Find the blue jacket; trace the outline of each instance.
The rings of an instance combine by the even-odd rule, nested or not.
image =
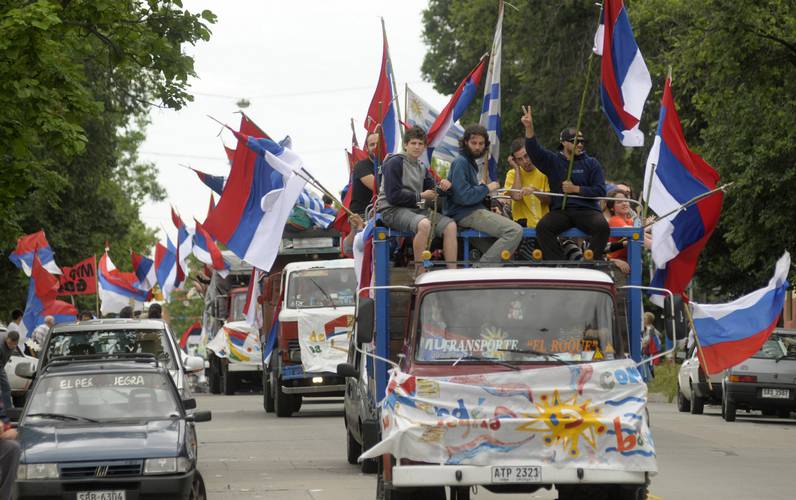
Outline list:
[[[377,209],[382,210],[393,207],[417,208],[420,197],[422,191],[434,188],[434,181],[428,170],[416,161],[410,161],[404,154],[397,154],[387,159],[382,166],[382,178],[381,187],[377,200]]]
[[[449,169],[448,178],[452,185],[449,191],[445,205],[444,213],[458,222],[460,220],[478,209],[484,208],[483,201],[489,193],[487,186],[479,183],[478,170],[475,162],[460,154],[453,161]]]
[[[566,178],[569,161],[561,152],[553,152],[542,147],[535,136],[525,141],[525,147],[529,157],[535,166],[548,177],[551,192],[563,194],[562,183]],[[604,174],[600,162],[584,153],[575,157],[571,178],[571,182],[579,186],[581,191],[577,196],[594,197],[605,197],[606,193]],[[567,207],[591,209],[600,211],[599,200],[587,200],[567,197]],[[562,205],[563,197],[555,197],[551,197],[550,210],[560,210]]]

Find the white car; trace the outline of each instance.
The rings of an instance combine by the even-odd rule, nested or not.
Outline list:
[[[16,367],[21,361],[30,362],[35,367],[38,359],[23,353],[18,346],[5,366],[5,372],[11,387],[11,393],[17,407],[22,406],[26,394],[30,386],[32,381],[29,379],[18,376],[15,372]]]
[[[722,398],[722,381],[724,373],[713,374],[709,377],[710,385],[705,373],[701,368],[697,349],[692,345],[687,354],[686,359],[681,366],[678,373],[677,407],[680,412],[690,412],[694,414],[703,414],[704,404],[721,404]]]

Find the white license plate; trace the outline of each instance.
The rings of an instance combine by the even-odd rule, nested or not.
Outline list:
[[[318,248],[325,248],[333,246],[333,239],[326,237],[320,237],[316,238],[293,238],[293,248],[297,249]]]
[[[789,399],[790,395],[789,389],[784,389],[762,388],[762,398]]]
[[[541,467],[537,466],[492,466],[492,483],[534,483],[541,482]]]
[[[77,492],[76,500],[126,500],[125,494],[125,490],[116,490],[112,491],[89,491]]]

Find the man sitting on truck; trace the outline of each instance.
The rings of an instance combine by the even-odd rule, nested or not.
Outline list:
[[[428,208],[421,208],[421,203],[427,205],[438,198],[437,188],[443,193],[450,189],[451,182],[443,179],[436,188],[430,172],[418,161],[426,147],[426,131],[415,125],[405,133],[404,142],[405,154],[399,154],[389,157],[383,164],[381,185],[376,203],[376,207],[387,227],[400,231],[415,233],[413,243],[414,259],[419,261],[428,244],[430,235],[433,227],[434,235],[443,237],[443,253],[449,268],[454,268],[457,257],[457,227],[453,220]]]

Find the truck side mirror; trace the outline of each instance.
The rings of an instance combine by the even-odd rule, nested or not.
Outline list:
[[[352,377],[358,380],[359,376],[359,372],[353,365],[349,363],[339,363],[336,370],[338,376],[345,377]]]
[[[374,302],[372,298],[366,297],[360,297],[356,313],[357,317],[356,318],[356,339],[358,344],[370,343],[373,339],[374,327]]]
[[[666,338],[671,339],[673,335],[677,340],[687,338],[689,329],[688,322],[685,310],[685,304],[680,296],[676,295],[672,297],[666,296],[664,303],[664,311]]]

